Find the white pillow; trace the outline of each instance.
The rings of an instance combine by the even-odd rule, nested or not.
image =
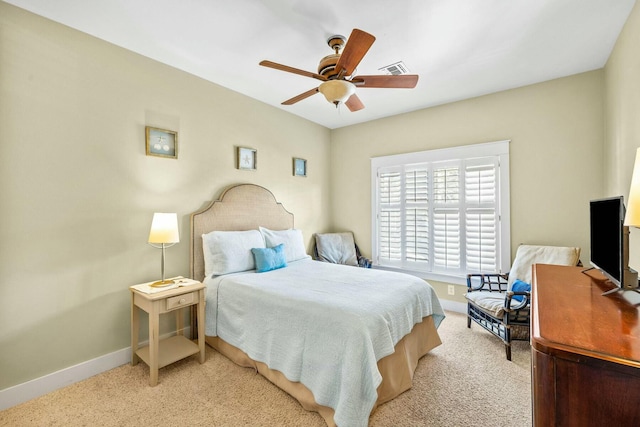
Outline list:
[[[264,238],[267,247],[272,248],[283,242],[285,251],[286,261],[290,262],[309,257],[306,252],[301,230],[296,229],[280,230],[270,230],[263,227],[259,227],[261,233]]]
[[[202,235],[205,266],[205,276],[218,275],[255,269],[255,261],[251,249],[254,248],[265,248],[265,242],[259,230],[249,230],[247,231],[215,231]]]

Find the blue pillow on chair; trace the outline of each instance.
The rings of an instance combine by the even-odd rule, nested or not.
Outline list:
[[[282,243],[272,248],[252,248],[251,251],[255,257],[256,270],[258,273],[265,272],[285,267],[287,266],[284,245]]]
[[[511,289],[512,291],[517,292],[525,292],[523,291],[530,292],[531,290],[531,285],[518,279],[516,279],[512,284]],[[514,295],[513,298],[514,299],[520,302],[524,299],[524,295]]]

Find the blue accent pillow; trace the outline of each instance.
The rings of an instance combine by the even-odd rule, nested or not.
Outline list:
[[[284,245],[282,243],[272,248],[252,248],[251,251],[255,257],[256,270],[258,273],[265,272],[285,267],[287,266]]]
[[[525,292],[523,291],[530,292],[531,290],[531,285],[518,279],[516,279],[512,284],[511,289],[512,291],[517,292]],[[520,302],[524,299],[524,295],[514,295],[513,298],[514,299]]]

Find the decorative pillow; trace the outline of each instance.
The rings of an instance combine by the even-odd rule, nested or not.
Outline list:
[[[249,230],[247,231],[215,231],[202,235],[205,266],[205,276],[219,275],[256,269],[255,268],[255,262],[251,250],[253,248],[265,248],[265,243],[261,233],[257,230]]]
[[[341,233],[315,234],[316,247],[318,255],[320,261],[357,266],[358,265],[353,234],[350,232],[345,232]]]
[[[516,279],[511,286],[511,290],[515,292],[530,292],[531,290],[531,285],[518,279]],[[524,296],[520,295],[514,295],[513,298],[514,299],[520,302],[524,299]]]
[[[256,269],[258,273],[279,269],[287,266],[285,255],[284,244],[280,244],[272,248],[252,248],[251,251],[255,259]]]
[[[285,252],[286,262],[290,262],[305,258],[308,258],[304,244],[301,230],[296,229],[280,230],[272,230],[262,227],[258,227],[264,238],[267,247],[271,248],[283,243]]]

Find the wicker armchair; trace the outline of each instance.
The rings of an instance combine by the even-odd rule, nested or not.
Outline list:
[[[467,327],[470,328],[472,320],[499,338],[504,342],[507,360],[511,360],[511,341],[516,340],[528,340],[530,323],[530,288],[532,268],[533,264],[549,264],[574,266],[580,264],[580,248],[570,247],[521,245],[516,252],[516,256],[509,273],[503,274],[467,274],[467,281]]]
[[[371,268],[371,260],[363,256],[354,240],[353,233],[349,232],[331,233],[315,234],[313,250],[313,258],[320,261],[327,262],[358,266],[365,268]]]

